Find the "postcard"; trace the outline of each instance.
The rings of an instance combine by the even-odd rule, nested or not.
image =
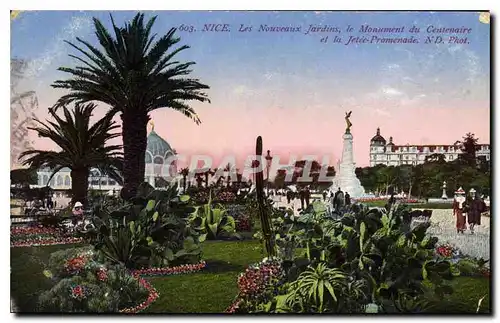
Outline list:
[[[11,11],[11,313],[178,313],[277,314],[281,313],[372,314],[490,314],[491,100],[491,37],[490,12],[469,11]]]

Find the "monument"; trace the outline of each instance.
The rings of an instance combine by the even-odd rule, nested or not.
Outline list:
[[[353,136],[350,131],[352,124],[349,118],[350,118],[352,111],[346,113],[345,119],[346,123],[346,129],[343,138],[343,147],[341,160],[330,188],[330,191],[336,192],[340,187],[344,193],[347,192],[352,198],[366,196],[365,191],[355,173],[355,164],[353,154]]]

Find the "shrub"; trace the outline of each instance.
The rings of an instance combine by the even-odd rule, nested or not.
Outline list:
[[[122,309],[135,306],[148,298],[149,292],[121,265],[108,265],[100,261],[97,254],[89,248],[76,248],[61,251],[51,254],[48,268],[44,272],[46,277],[53,280],[55,284],[51,289],[42,293],[39,297],[38,310],[42,312],[71,312],[92,313],[117,312]]]
[[[185,195],[177,196],[177,186],[175,185],[164,191],[149,190],[146,186],[131,203],[117,209],[111,210],[100,209],[100,213],[96,214],[96,225],[99,229],[99,236],[95,246],[109,261],[122,264],[128,268],[163,267],[187,263],[197,263],[201,258],[201,249],[199,245],[206,237],[198,229],[190,224],[189,216],[194,210],[190,203],[190,197]]]
[[[287,281],[279,294],[266,304],[255,304],[251,307],[247,306],[246,311],[251,312],[263,310],[267,312],[312,312],[349,313],[373,311],[382,312],[420,312],[426,309],[430,302],[441,300],[443,296],[453,291],[447,282],[461,273],[450,260],[436,257],[435,249],[438,239],[430,236],[426,233],[430,223],[422,223],[415,226],[410,226],[414,212],[406,205],[395,203],[389,211],[369,208],[361,205],[354,205],[343,213],[340,220],[332,220],[321,205],[313,203],[300,217],[284,217],[279,225],[275,225],[276,243],[284,258],[283,265]],[[297,257],[298,249],[302,253]]]

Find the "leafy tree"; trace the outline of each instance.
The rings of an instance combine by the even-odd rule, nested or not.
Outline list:
[[[63,107],[64,118],[59,117],[52,109],[50,113],[54,121],[43,122],[37,119],[38,127],[30,127],[29,129],[37,132],[39,137],[48,138],[60,147],[60,151],[31,150],[23,152],[20,157],[22,163],[36,169],[47,167],[51,169],[52,173],[48,181],[62,168],[67,167],[71,169],[72,187],[72,201],[85,202],[87,197],[88,181],[90,168],[94,167],[100,170],[102,174],[106,174],[120,183],[122,182],[120,174],[122,167],[122,159],[121,146],[117,145],[104,146],[111,139],[117,137],[119,133],[111,133],[111,131],[119,127],[109,115],[90,125],[90,119],[96,106],[92,104],[81,105],[77,104],[71,114],[67,107]]]
[[[273,186],[278,189],[283,188],[286,186],[295,184],[300,187],[309,186],[314,189],[323,189],[327,188],[331,185],[331,181],[319,181],[319,176],[320,176],[322,167],[327,167],[327,176],[331,177],[335,176],[335,170],[334,166],[320,165],[317,161],[313,160],[313,161],[302,160],[296,162],[294,166],[295,168],[291,180],[287,181],[286,179],[288,170],[284,169],[279,169],[276,174],[274,181]],[[299,183],[298,179],[304,175],[305,168],[307,163],[311,163],[309,177],[313,178],[308,182],[300,181]]]
[[[69,45],[81,53],[83,57],[69,55],[82,65],[72,68],[60,67],[59,70],[71,75],[70,79],[54,81],[53,87],[67,89],[69,93],[61,97],[56,104],[55,109],[70,102],[82,102],[98,101],[109,105],[108,117],[121,112],[124,155],[124,166],[123,170],[124,182],[122,196],[128,199],[134,196],[145,175],[145,154],[147,143],[147,126],[150,112],[160,108],[169,108],[178,111],[199,124],[200,120],[194,109],[187,104],[188,101],[210,102],[204,91],[208,86],[189,76],[194,62],[181,63],[175,60],[176,55],[189,47],[185,45],[173,48],[181,39],[174,36],[176,29],[172,28],[155,42],[156,35],[150,33],[157,17],[151,18],[145,25],[144,14],[138,13],[131,22],[127,22],[122,28],[117,27],[111,16],[111,20],[114,38],[98,19],[94,18],[95,33],[100,45],[100,49],[93,46],[86,40],[76,38],[81,47],[67,41]]]
[[[11,185],[15,185],[19,187],[25,187],[31,185],[36,185],[38,182],[38,178],[36,169],[30,168],[26,169],[23,168],[19,169],[15,169],[10,171]]]
[[[465,164],[469,165],[470,166],[476,166],[476,152],[478,140],[473,133],[467,133],[463,138],[463,139],[461,143],[463,148],[463,153],[459,155],[460,160]]]
[[[446,162],[445,155],[443,154],[437,153],[435,153],[425,157],[425,162],[429,162],[444,163]]]

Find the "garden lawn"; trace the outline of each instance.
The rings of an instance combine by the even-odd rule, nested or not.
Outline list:
[[[231,304],[238,292],[237,283],[237,276],[246,269],[248,265],[262,260],[264,256],[261,243],[254,240],[225,242],[221,241],[208,241],[203,244],[203,254],[208,266],[201,272],[192,274],[154,278],[150,280],[160,294],[159,299],[148,308],[146,312],[153,313],[221,313]]]
[[[204,259],[207,263],[207,268],[198,273],[174,276],[167,276],[149,279],[160,294],[159,298],[147,309],[145,313],[221,313],[230,305],[237,293],[237,277],[248,265],[259,261],[264,257],[261,245],[257,240],[221,242],[203,242]],[[62,245],[58,246],[21,248],[11,248],[11,295],[20,311],[25,312],[33,312],[36,308],[37,295],[51,287],[51,281],[43,275],[44,264],[48,262],[50,253],[66,248],[77,247],[74,245]],[[487,295],[483,301],[480,309],[480,313],[490,313],[490,279],[478,277],[458,277],[453,282],[455,293],[431,310],[435,313],[476,313],[476,309],[479,299]]]

